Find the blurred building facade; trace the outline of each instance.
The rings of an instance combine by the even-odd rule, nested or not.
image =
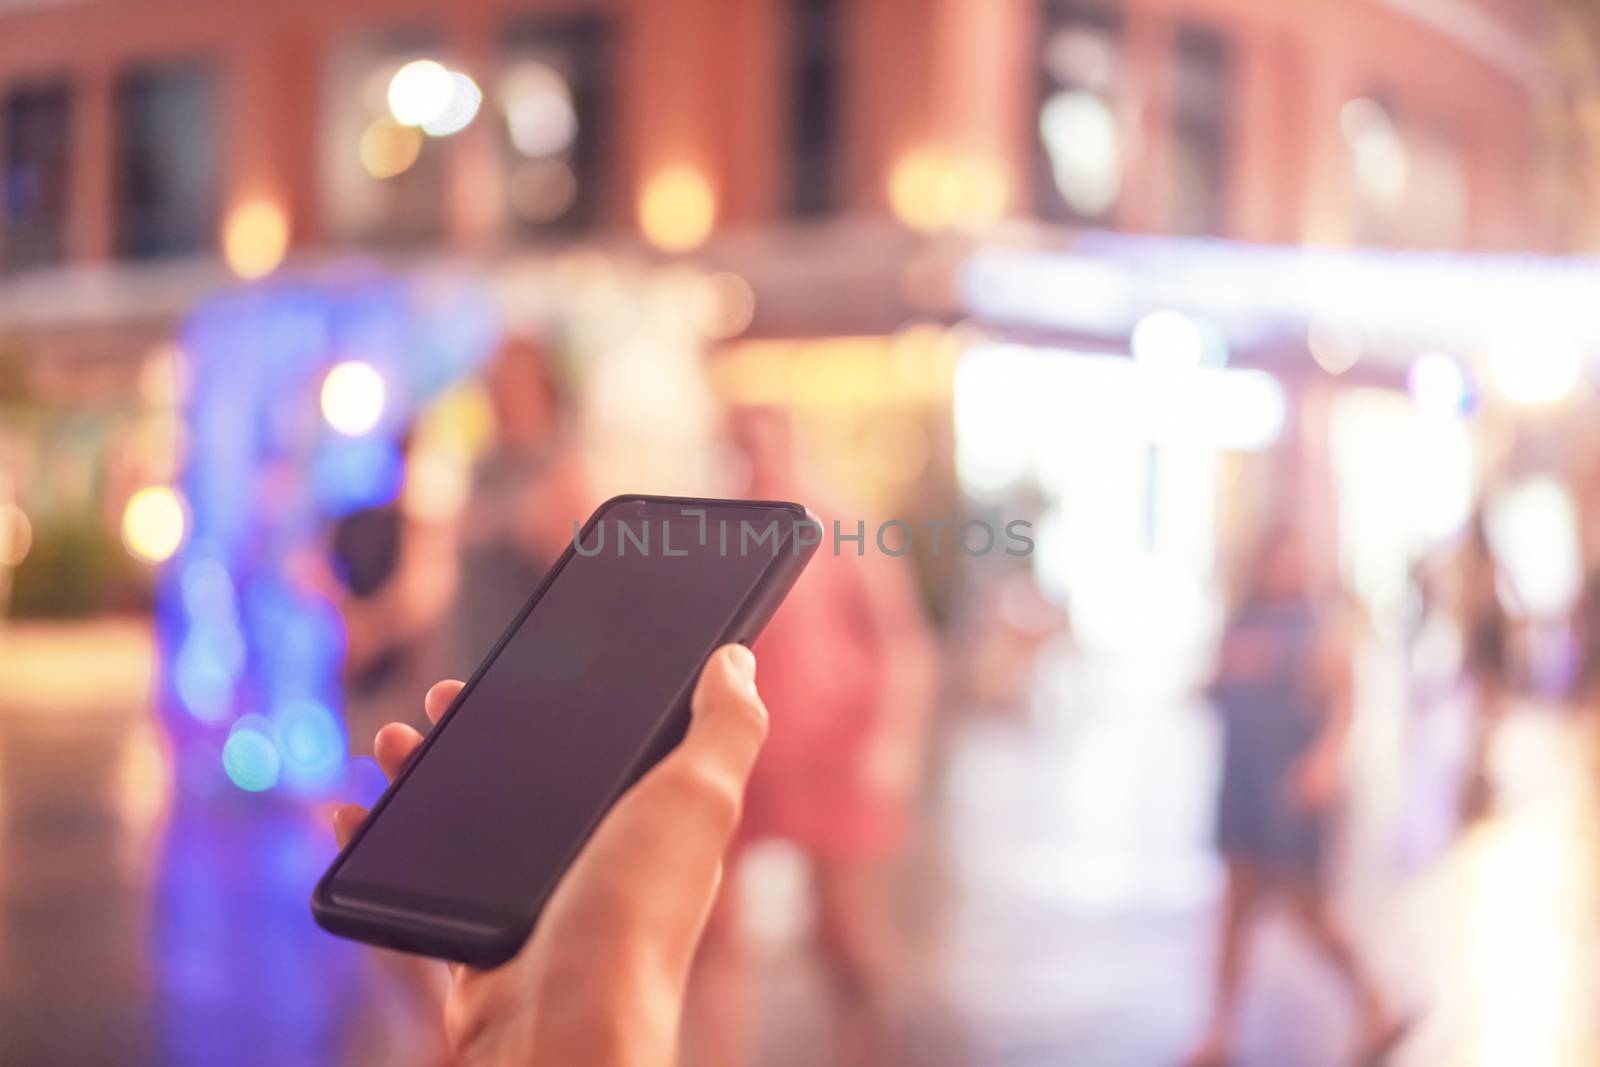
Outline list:
[[[97,4],[13,4],[2,16],[9,47],[0,58],[7,196],[3,243],[8,288],[20,291],[32,271],[139,267],[233,250],[237,267],[259,274],[281,240],[293,255],[340,247],[421,248],[486,254],[584,239],[628,242],[637,232],[673,251],[747,240],[770,259],[804,259],[814,230],[898,218],[915,230],[980,230],[1006,219],[1279,242],[1311,241],[1444,248],[1522,248],[1547,229],[1532,182],[1543,5],[1527,0],[1440,6],[1390,2],[979,0],[696,0],[686,3],[367,2],[190,5],[164,0],[125,0],[114,12]],[[478,119],[450,135],[418,139],[384,125],[383,88],[394,68],[417,56],[434,56],[474,77],[486,96]],[[12,297],[8,320],[31,310]],[[85,282],[76,296],[104,298]]]
[[[1224,468],[1144,461],[1150,435],[1119,416],[1082,419],[1080,438],[1042,438],[989,464],[991,476],[961,474],[960,439],[1003,438],[1004,405],[1047,386],[1105,399],[1126,385],[1022,378],[1004,359],[986,373],[1014,391],[961,413],[955,377],[976,336],[945,327],[974,320],[987,339],[1126,356],[1150,313],[1175,306],[1179,359],[1200,359],[1203,319],[1222,322],[1234,366],[1262,368],[1293,391],[1287,406],[1260,382],[1240,379],[1213,421],[1263,424],[1263,433],[1198,430],[1210,450],[1260,449],[1280,435],[1315,437],[1329,417],[1303,396],[1359,380],[1396,388],[1427,337],[1383,348],[1356,327],[1305,321],[1301,306],[1323,276],[1253,255],[1281,244],[1486,253],[1558,247],[1537,168],[1545,5],[1531,0],[1447,3],[1218,0],[729,0],[579,2],[290,0],[271,5],[125,0],[117,5],[21,3],[1,14],[0,149],[6,191],[0,235],[0,363],[34,407],[99,407],[157,393],[176,324],[209,292],[276,273],[311,274],[353,252],[401,273],[435,263],[466,265],[517,318],[555,275],[605,275],[613,302],[644,304],[628,277],[701,277],[692,345],[715,352],[713,382],[728,399],[790,404],[805,414],[835,481],[898,513],[941,512],[961,490],[1042,488],[1047,514],[1066,490],[1052,456],[1121,440],[1137,492],[1088,512],[1127,514],[1138,530],[1102,522],[1104,544],[1163,542],[1151,518],[1177,486],[1237,480]],[[101,490],[112,515],[139,482],[166,478],[177,459],[110,447],[136,469]],[[1193,493],[1169,528],[1210,529],[1213,517]],[[1262,278],[1299,280],[1285,310],[1259,298]],[[1332,479],[1325,442],[1296,462],[1309,477]],[[1211,538],[1182,534],[1182,551],[1210,560]],[[1089,403],[1102,416],[1145,398]],[[1408,322],[1439,320],[1436,307],[1408,309]]]

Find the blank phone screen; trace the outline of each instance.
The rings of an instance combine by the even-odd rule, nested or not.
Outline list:
[[[774,560],[774,547],[719,543],[715,512],[704,543],[698,517],[657,517],[626,500],[607,512],[583,546],[596,555],[572,554],[458,707],[343,861],[332,890],[354,882],[511,916],[525,915],[558,875],[634,764]],[[785,530],[795,525],[794,516],[753,509],[760,525],[776,519]]]

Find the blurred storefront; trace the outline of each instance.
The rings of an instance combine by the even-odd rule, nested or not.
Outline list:
[[[531,4],[320,3],[190,5],[144,0],[114,34],[88,8],[26,5],[0,16],[7,38],[29,42],[0,58],[7,209],[0,238],[8,508],[17,610],[52,560],[55,512],[72,512],[97,567],[125,571],[129,605],[145,583],[111,541],[136,500],[157,536],[133,555],[159,559],[184,541],[181,499],[163,535],[161,500],[186,458],[172,417],[183,394],[180,323],[210,295],[290,284],[333,285],[351,269],[416,280],[446,275],[483,290],[506,333],[539,335],[574,369],[597,488],[696,490],[717,482],[711,430],[717,401],[792,407],[833,485],[872,515],[1006,508],[1039,520],[1038,580],[1092,648],[1154,642],[1181,661],[1198,656],[1220,600],[1219,568],[1269,496],[1291,486],[1340,538],[1347,576],[1372,604],[1394,606],[1411,557],[1457,530],[1523,420],[1506,395],[1544,410],[1580,383],[1578,361],[1595,346],[1581,295],[1597,269],[1586,259],[1517,260],[1502,249],[1565,251],[1541,166],[1543,4],[1465,4],[1449,18],[1416,5],[938,0]],[[958,595],[964,565],[959,556],[919,560],[935,607]],[[1393,455],[1449,456],[1453,483],[1436,485]],[[96,472],[92,486],[59,474],[75,462]]]

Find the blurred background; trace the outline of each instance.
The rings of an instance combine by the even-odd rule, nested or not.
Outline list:
[[[441,1063],[436,970],[322,935],[306,897],[333,851],[328,810],[381,789],[369,741],[381,721],[419,718],[426,685],[470,670],[587,511],[615,492],[793,495],[866,540],[813,567],[759,649],[775,727],[694,985],[684,1063],[994,1065],[1326,1064],[1569,1065],[1600,1059],[1600,885],[1593,699],[1600,649],[1600,5],[1568,0],[283,0],[8,0],[0,10],[0,1063]],[[1013,556],[962,525],[1031,522],[1032,552]]]

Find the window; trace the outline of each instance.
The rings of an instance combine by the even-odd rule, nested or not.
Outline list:
[[[791,7],[788,136],[788,153],[786,207],[791,215],[802,218],[822,216],[837,210],[839,198],[840,80],[840,0],[793,0]]]
[[[1045,0],[1041,15],[1038,106],[1035,115],[1034,189],[1035,209],[1041,217],[1065,222],[1105,224],[1109,222],[1119,199],[1123,176],[1123,149],[1116,116],[1122,73],[1120,20],[1114,8],[1072,0]]]
[[[66,206],[68,198],[71,97],[65,81],[17,87],[0,102],[0,196],[0,262],[10,270],[61,262],[65,257]]]
[[[389,101],[391,84],[402,67],[416,60],[439,58],[438,38],[425,30],[404,29],[365,35],[343,42],[331,54],[325,85],[321,170],[322,208],[331,234],[340,241],[370,246],[400,247],[434,241],[442,231],[445,194],[444,153],[448,144],[416,125],[401,124],[392,114]]]
[[[610,116],[608,35],[606,24],[598,18],[581,16],[568,18],[535,17],[515,20],[504,32],[501,69],[494,90],[503,137],[508,215],[518,233],[572,232],[598,222],[607,190],[606,125]]]
[[[136,260],[201,252],[214,247],[217,225],[217,162],[213,116],[213,79],[209,70],[197,64],[183,63],[133,69],[120,78],[115,92],[115,243],[117,254]]]
[[[1222,235],[1226,228],[1229,142],[1232,78],[1231,57],[1227,38],[1208,28],[1186,25],[1179,28],[1176,41],[1176,61],[1172,99],[1172,195],[1169,227],[1174,233],[1197,235]]]

